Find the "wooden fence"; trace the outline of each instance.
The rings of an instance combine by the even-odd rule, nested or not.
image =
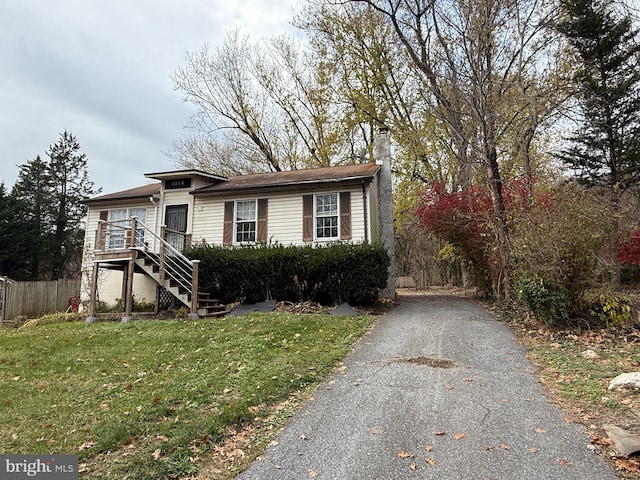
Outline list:
[[[12,320],[19,316],[24,316],[28,318],[34,318],[51,313],[66,311],[69,307],[71,297],[79,297],[80,293],[81,279],[72,280],[62,279],[55,281],[16,282],[7,279],[0,283],[0,288],[5,288],[2,296],[3,302],[0,302],[0,321]]]

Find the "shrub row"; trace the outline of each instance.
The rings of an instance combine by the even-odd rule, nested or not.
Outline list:
[[[379,293],[386,285],[388,276],[389,256],[382,245],[338,243],[320,247],[304,246],[285,246],[276,244],[235,248],[207,245],[194,246],[184,253],[190,258],[200,260],[199,271],[200,290],[207,292],[225,304],[237,301],[252,303],[269,299],[296,302],[310,300],[326,305],[348,302],[353,305],[364,305],[374,303]]]

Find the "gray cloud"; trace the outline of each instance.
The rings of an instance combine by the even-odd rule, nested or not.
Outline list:
[[[170,76],[183,61],[185,51],[198,49],[206,42],[213,46],[221,44],[227,31],[238,27],[256,39],[287,31],[294,0],[286,0],[229,2],[225,0],[109,0],[0,0],[0,9],[3,13],[3,26],[0,30],[0,103],[3,113],[0,117],[0,180],[11,188],[17,175],[17,165],[44,154],[49,145],[56,142],[60,132],[66,129],[75,134],[89,159],[90,178],[107,193],[145,183],[144,172],[175,168],[163,154],[175,139],[185,134],[182,129],[192,110],[173,89]]]

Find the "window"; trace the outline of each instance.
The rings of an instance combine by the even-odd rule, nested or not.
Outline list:
[[[144,224],[146,221],[146,208],[132,208],[130,209],[123,209],[109,210],[108,217],[109,225],[107,233],[107,249],[121,249],[125,248],[127,230],[131,227],[131,218],[137,217],[138,221]],[[144,246],[144,229],[140,227],[136,229],[136,237],[135,246]]]
[[[236,201],[235,222],[235,239],[236,243],[256,242],[256,231],[257,215],[256,200]]]
[[[315,195],[315,235],[317,239],[337,239],[339,235],[338,222],[338,196],[335,192],[330,194],[319,194]]]
[[[352,240],[351,194],[348,190],[338,193],[302,195],[302,229],[304,242],[343,240]]]

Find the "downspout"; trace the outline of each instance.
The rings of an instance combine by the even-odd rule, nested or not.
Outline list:
[[[368,198],[366,192],[366,185],[364,181],[362,183],[362,194],[364,215],[364,242],[369,244],[369,219]]]

